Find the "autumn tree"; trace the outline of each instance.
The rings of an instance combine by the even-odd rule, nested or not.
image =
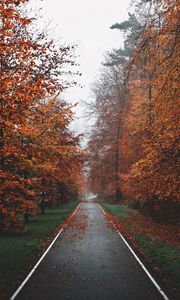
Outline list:
[[[68,83],[63,79],[62,75],[65,70],[65,65],[74,65],[74,60],[72,52],[73,47],[67,46],[58,47],[42,33],[33,32],[31,25],[34,20],[27,17],[23,10],[22,5],[29,0],[6,0],[0,2],[0,72],[1,74],[0,89],[0,196],[1,226],[7,229],[12,228],[17,229],[22,227],[22,222],[20,216],[24,214],[27,220],[28,215],[35,213],[39,201],[39,196],[47,185],[53,182],[57,182],[68,179],[66,173],[74,168],[80,172],[80,158],[79,139],[69,131],[68,126],[72,119],[71,107],[59,100],[60,94],[64,89],[68,87]]]
[[[127,182],[128,198],[132,192],[135,199],[140,202],[143,206],[147,207],[149,212],[158,217],[168,218],[173,217],[178,205],[178,174],[177,170],[178,162],[178,92],[177,84],[178,64],[178,16],[177,1],[155,1],[153,9],[157,14],[149,15],[149,23],[139,41],[138,46],[134,54],[133,61],[136,62],[136,70],[143,73],[143,77],[144,84],[147,88],[146,101],[139,108],[138,115],[141,111],[146,117],[141,119],[138,127],[136,126],[137,131],[144,126],[144,137],[142,141],[143,151],[143,156],[137,163],[133,164]]]
[[[129,14],[129,19],[123,22],[114,24],[111,29],[117,29],[125,33],[125,37],[124,48],[115,49],[109,53],[109,59],[106,65],[112,68],[112,66],[121,67],[118,74],[121,85],[121,96],[124,95],[124,108],[118,116],[120,126],[119,145],[120,162],[118,169],[119,187],[124,197],[130,203],[134,203],[145,212],[159,220],[175,220],[177,215],[176,211],[179,206],[178,181],[178,76],[179,29],[178,24],[178,1],[158,1],[142,0],[135,2],[135,10],[133,14]],[[102,172],[106,161],[108,161],[110,170],[114,164],[113,158],[109,156],[108,159],[101,160],[105,152],[102,146],[108,135],[113,136],[111,131],[113,127],[114,116],[113,113],[108,115],[108,130],[99,139],[96,147],[96,137],[95,133],[91,136],[90,145],[91,154],[97,162],[90,171],[94,169],[94,176],[97,175],[101,165],[100,178],[106,187],[111,182],[108,176],[109,171]],[[110,86],[106,83],[102,89],[106,94],[108,98],[112,91]],[[99,123],[102,121],[106,114],[103,110],[99,117]],[[109,111],[114,106],[114,101],[109,102]],[[103,151],[99,159],[97,148]],[[98,123],[96,123],[96,132],[98,132]],[[96,174],[95,172],[96,168],[95,165],[98,166]],[[100,98],[103,104],[103,97]],[[109,146],[113,144],[109,141]],[[118,128],[117,122],[115,127]]]
[[[100,80],[93,84],[92,89],[94,94],[95,102],[91,107],[91,112],[93,112],[96,119],[91,135],[88,147],[89,153],[90,180],[94,191],[104,198],[109,198],[116,199],[116,201],[120,201],[122,196],[119,187],[119,171],[120,157],[119,146],[121,121],[119,117],[122,112],[124,105],[124,96],[122,92],[123,88],[122,78],[122,69],[118,66],[113,66],[109,67],[104,67]]]
[[[120,173],[125,165],[122,153],[123,155],[122,139],[124,132],[123,127],[124,125],[123,120],[129,106],[127,102],[128,93],[127,82],[128,70],[127,66],[135,45],[136,40],[139,33],[142,29],[141,25],[138,21],[134,14],[129,14],[129,19],[119,24],[119,23],[114,24],[111,28],[114,29],[122,30],[126,35],[124,46],[119,49],[113,49],[106,54],[103,63],[104,69],[101,76],[101,79],[94,84],[92,89],[94,93],[95,103],[95,115],[97,119],[89,142],[90,162],[90,177],[93,182],[92,186],[95,187],[98,182],[97,177],[98,177],[101,182],[101,190],[105,193],[108,186],[111,187],[111,191],[107,192],[109,199],[113,199],[118,202],[123,199],[123,195],[120,183]],[[100,174],[94,178],[99,169]],[[101,151],[102,155],[98,155],[99,151]]]
[[[159,1],[139,1],[135,3],[136,9],[133,19],[138,26],[134,26],[135,32],[132,31],[133,26],[131,15],[128,21],[120,24],[116,24],[113,28],[122,30],[129,27],[131,30],[126,39],[134,42],[134,48],[129,57],[129,61],[126,65],[126,70],[127,78],[126,85],[128,93],[126,95],[126,111],[123,117],[122,138],[120,142],[120,149],[122,161],[120,171],[120,187],[126,198],[137,203],[141,207],[154,217],[160,219],[161,215],[165,219],[172,219],[178,206],[178,175],[177,171],[178,157],[177,150],[178,152],[178,105],[177,80],[178,58],[178,31],[177,1],[164,1],[163,3]],[[136,39],[131,39],[133,35]]]

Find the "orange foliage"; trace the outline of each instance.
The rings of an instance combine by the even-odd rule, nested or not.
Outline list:
[[[167,211],[164,216],[168,218],[171,213],[171,208],[177,207],[179,199],[178,190],[178,115],[178,76],[178,13],[176,5],[176,1],[166,1],[162,2],[157,1],[157,11],[160,15],[162,8],[166,10],[161,15],[160,27],[159,28],[153,19],[141,37],[133,58],[134,68],[135,72],[141,76],[139,87],[132,79],[129,84],[135,89],[132,96],[133,103],[126,117],[130,122],[124,124],[124,131],[131,131],[131,136],[125,134],[123,144],[130,145],[129,154],[129,160],[133,163],[126,165],[131,168],[121,174],[122,182],[122,188],[127,198],[137,201],[154,210],[156,215],[164,214],[165,210]],[[139,154],[135,153],[139,147]],[[135,145],[136,138],[138,138]],[[132,153],[134,157],[132,160]]]
[[[179,19],[177,1],[161,1],[137,1],[134,19],[138,25],[139,29],[130,24],[130,34],[124,44],[130,47],[129,43],[132,37],[133,47],[132,54],[128,62],[124,64],[119,59],[119,66],[115,65],[110,69],[117,70],[116,77],[108,76],[112,73],[108,70],[104,81],[96,84],[95,88],[96,104],[98,112],[94,130],[89,144],[90,158],[90,177],[95,192],[102,191],[108,192],[111,198],[115,187],[115,177],[124,196],[130,203],[134,202],[139,207],[147,210],[152,217],[176,220],[179,204],[178,174],[179,156],[179,107],[178,103],[179,97],[178,81],[179,65]],[[118,168],[114,169],[117,144],[119,148],[118,155]],[[121,48],[118,55],[125,52]],[[127,72],[128,76],[124,77]]]
[[[0,5],[0,72],[1,76],[0,85],[0,224],[7,229],[11,228],[16,229],[23,224],[20,217],[23,213],[27,216],[35,213],[38,203],[44,195],[48,196],[53,195],[58,188],[58,184],[63,182],[66,184],[76,180],[80,173],[83,156],[79,146],[80,138],[74,135],[68,128],[73,116],[71,109],[67,104],[59,100],[59,95],[67,85],[63,84],[61,76],[61,70],[66,64],[73,65],[71,46],[58,48],[54,46],[52,41],[48,41],[44,34],[33,33],[29,26],[34,21],[23,15],[19,6],[28,0],[4,0]]]

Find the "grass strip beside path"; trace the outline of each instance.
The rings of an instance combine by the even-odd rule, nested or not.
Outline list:
[[[179,287],[180,277],[180,253],[178,245],[178,230],[177,225],[175,226],[168,225],[155,223],[153,220],[140,214],[139,212],[129,208],[127,205],[111,204],[100,202],[98,203],[106,210],[107,214],[107,219],[111,219],[111,215],[112,218],[114,229],[118,229],[130,242],[144,258],[145,260],[156,273],[160,279],[173,296],[173,299],[178,298],[180,291]]]
[[[128,214],[130,210],[127,205],[110,204],[108,203],[100,202],[100,204],[103,208],[108,210],[111,214],[117,216],[121,218],[127,218],[128,216]]]
[[[27,225],[27,229],[25,233],[20,234],[6,235],[0,235],[0,299],[7,299],[7,294],[10,295],[14,290],[20,281],[21,282],[26,273],[31,269],[42,253],[52,237],[58,225],[62,224],[63,222],[75,208],[78,204],[78,201],[72,201],[62,206],[51,209],[46,209],[45,214],[41,215],[39,214],[32,218]]]

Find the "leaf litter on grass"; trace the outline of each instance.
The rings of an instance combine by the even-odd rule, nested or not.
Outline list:
[[[179,231],[178,226],[163,224],[157,224],[149,217],[144,216],[139,213],[135,212],[130,213],[127,218],[122,218],[117,216],[111,215],[105,208],[105,215],[107,222],[107,226],[113,230],[119,232],[124,235],[138,254],[138,255],[142,256],[143,262],[148,264],[152,270],[156,273],[156,275],[165,285],[169,289],[171,293],[176,298],[179,293],[179,289],[175,279],[179,276],[177,268],[178,257],[173,257],[176,260],[173,263],[171,256],[172,252],[178,252],[179,244]],[[167,265],[170,266],[167,272]],[[163,255],[166,255],[165,260]]]

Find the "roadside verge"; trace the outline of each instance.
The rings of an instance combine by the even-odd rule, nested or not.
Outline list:
[[[148,269],[153,276],[160,284],[163,290],[167,291],[171,299],[178,299],[179,292],[178,289],[179,274],[179,270],[178,266],[180,261],[180,257],[179,250],[176,244],[176,236],[175,232],[171,232],[172,228],[168,227],[169,228],[164,227],[159,224],[153,224],[151,220],[147,220],[145,224],[145,218],[141,217],[137,212],[130,209],[125,205],[110,204],[98,202],[102,206],[109,226],[120,234],[135,251],[138,255],[143,263]],[[166,231],[166,230],[168,230],[168,237]],[[165,234],[166,239],[163,238]]]
[[[44,215],[38,215],[30,221],[27,227],[27,231],[22,234],[10,235],[6,235],[0,236],[0,242],[1,246],[0,251],[0,263],[1,267],[0,278],[0,299],[8,299],[15,289],[21,285],[21,283],[26,276],[28,277],[31,272],[35,267],[34,265],[38,259],[42,260],[53,244],[55,240],[57,235],[60,233],[61,229],[69,223],[75,212],[78,205],[78,201],[72,201],[60,207],[52,209],[48,209]]]

